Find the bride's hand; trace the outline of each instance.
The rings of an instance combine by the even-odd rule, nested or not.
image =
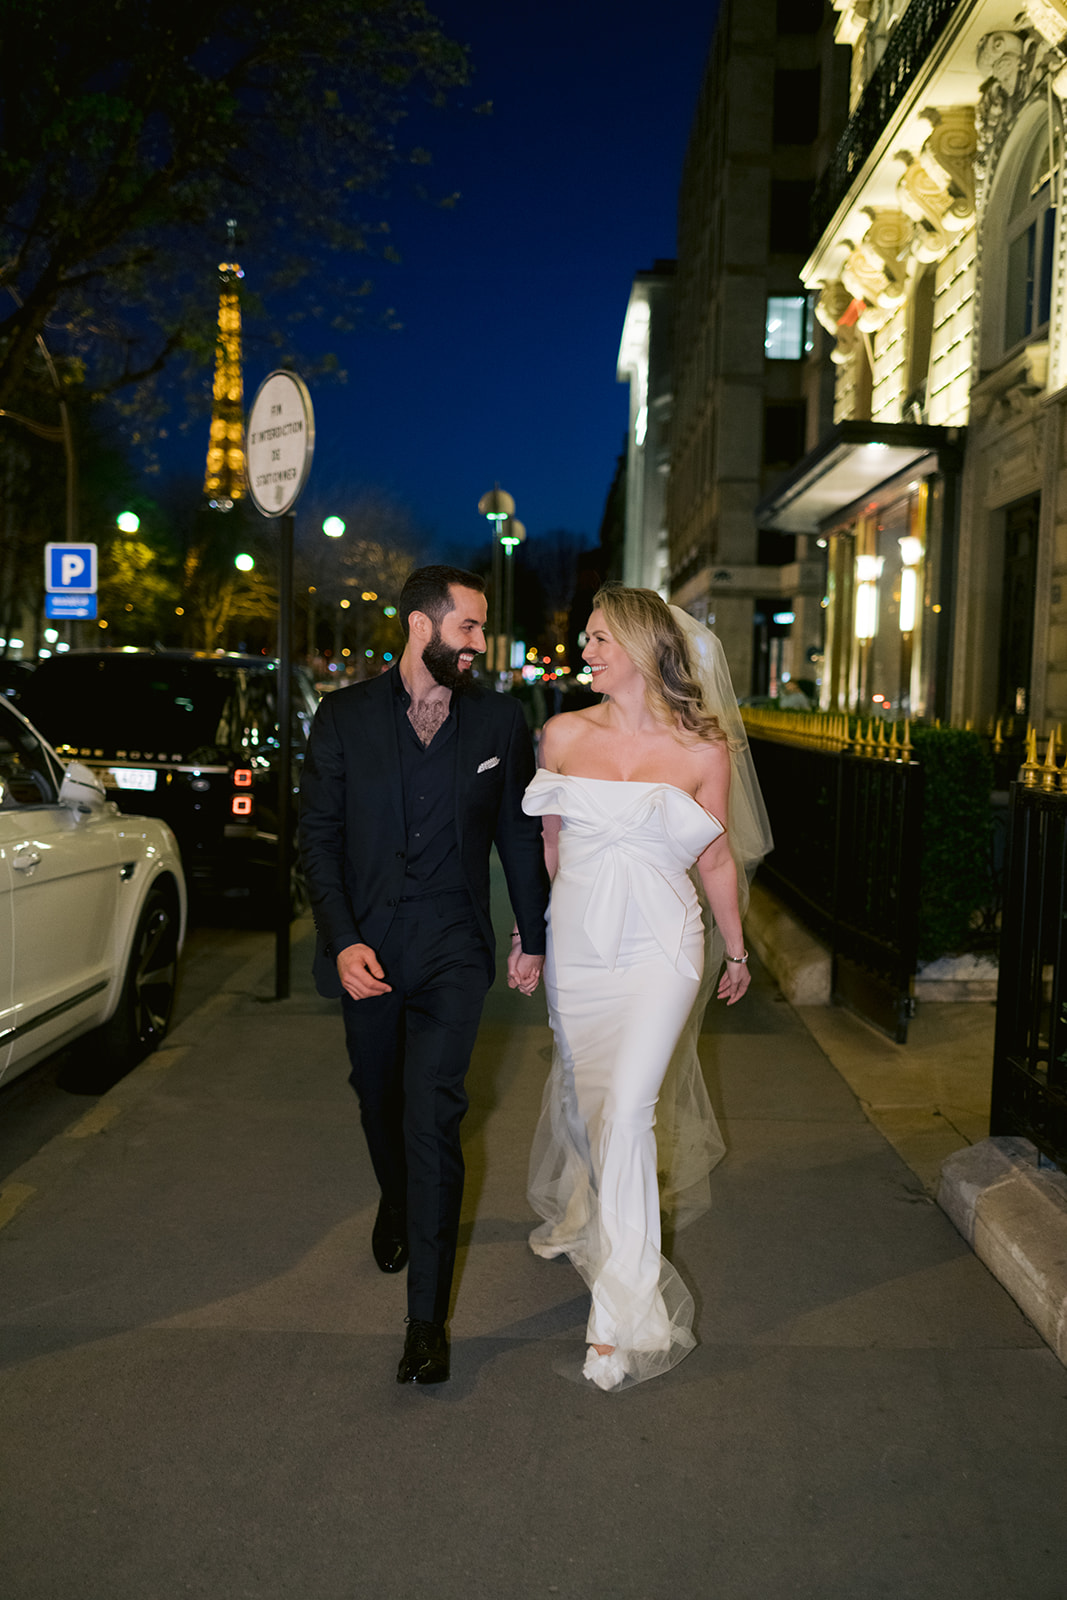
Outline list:
[[[746,993],[751,981],[748,965],[744,963],[727,961],[718,986],[717,994],[719,999],[725,999],[728,1005],[734,1004]]]

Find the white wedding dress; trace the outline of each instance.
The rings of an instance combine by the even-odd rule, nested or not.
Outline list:
[[[693,1298],[660,1250],[660,1205],[681,1226],[708,1205],[707,1175],[724,1150],[697,1060],[696,1043],[704,1007],[721,958],[721,941],[705,967],[705,937],[694,861],[724,829],[694,798],[674,785],[567,776],[540,770],[522,800],[527,814],[560,816],[559,861],[549,908],[545,981],[555,1042],[554,1059],[531,1156],[529,1199],[543,1221],[530,1238],[531,1248],[544,1258],[567,1254],[593,1293],[587,1342],[616,1347],[613,1356],[589,1355],[584,1374],[605,1389],[659,1375],[680,1360],[693,1346]]]

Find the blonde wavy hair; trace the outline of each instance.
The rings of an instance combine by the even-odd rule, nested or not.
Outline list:
[[[656,719],[674,728],[679,727],[700,740],[715,741],[726,737],[717,717],[704,706],[700,686],[692,674],[684,637],[667,604],[654,590],[613,585],[602,587],[593,598],[593,610],[601,610],[613,636],[643,677],[648,707]]]

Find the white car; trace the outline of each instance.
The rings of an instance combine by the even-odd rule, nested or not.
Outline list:
[[[119,1070],[132,1065],[159,1044],[169,1026],[186,918],[186,891],[177,844],[167,825],[155,819],[123,815],[106,799],[100,779],[77,761],[65,768],[53,749],[12,705],[0,697],[0,1079],[11,1078],[77,1036],[96,1030],[88,1045],[96,1057]]]

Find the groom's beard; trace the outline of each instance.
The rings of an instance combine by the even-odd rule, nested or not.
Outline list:
[[[422,659],[425,666],[437,683],[455,693],[463,694],[470,691],[475,685],[473,667],[464,669],[459,666],[459,655],[472,653],[468,646],[461,650],[451,648],[444,644],[439,627],[436,623],[431,640],[424,648]]]

